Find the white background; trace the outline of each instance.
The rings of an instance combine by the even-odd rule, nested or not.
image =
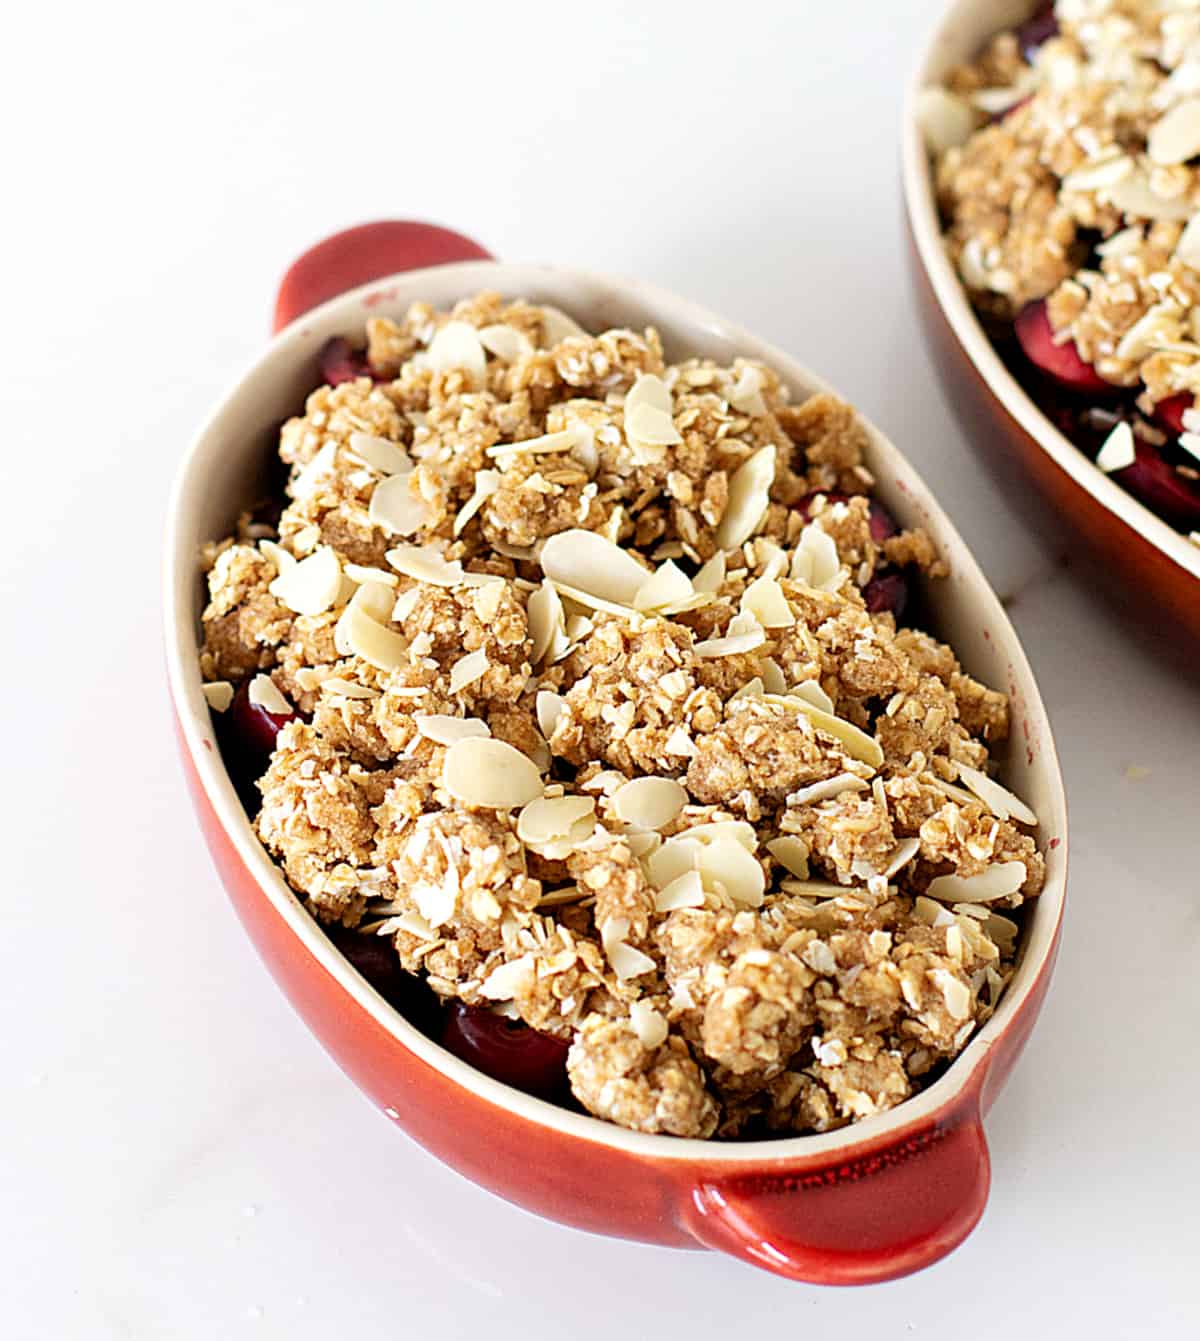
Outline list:
[[[901,85],[937,0],[684,4],[265,3],[233,5],[22,5],[7,17],[1,101],[6,205],[0,213],[4,669],[4,918],[0,954],[0,1334],[10,1341],[87,1338],[542,1337],[832,1335],[940,1338],[1194,1336],[1197,1324],[1200,879],[1197,875],[1197,695],[1091,598],[1087,582],[1033,542],[967,447],[943,399],[912,310],[901,231],[896,142]],[[292,256],[330,230],[383,216],[430,217],[472,233],[506,260],[553,260],[645,277],[690,295],[796,352],[883,424],[931,480],[1012,608],[1051,706],[1073,805],[1074,858],[1068,931],[1054,990],[1028,1054],[990,1117],[995,1189],[981,1228],[952,1258],[916,1279],[849,1293],[789,1285],[726,1260],[591,1238],[538,1221],[482,1194],[412,1145],[353,1090],[292,1015],[251,951],[219,889],[189,812],[170,734],[159,645],[158,549],[167,483],[196,424],[264,340],[276,278]]]

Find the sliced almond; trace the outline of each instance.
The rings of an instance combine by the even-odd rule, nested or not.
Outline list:
[[[279,573],[267,589],[289,609],[298,614],[313,615],[322,613],[334,605],[341,591],[342,573],[338,556],[332,548],[323,546],[308,557]]]
[[[752,825],[744,821],[711,821],[705,823],[694,825],[686,831],[686,835],[702,842],[711,842],[724,838],[737,842],[752,854],[757,850],[757,836]]]
[[[931,881],[926,893],[930,898],[947,903],[967,902],[983,904],[1018,893],[1025,882],[1028,874],[1024,862],[1015,860],[991,865],[976,875],[965,877],[952,874],[939,876]]]
[[[766,642],[766,632],[753,616],[747,612],[736,616],[731,620],[724,636],[703,640],[693,647],[694,655],[704,658],[716,658],[750,652]]]
[[[958,775],[965,787],[982,801],[994,815],[1002,819],[1016,819],[1025,825],[1037,827],[1039,818],[1027,805],[1006,788],[983,772],[959,763]]]
[[[665,1042],[669,1032],[669,1028],[666,1020],[648,1000],[640,999],[630,1005],[630,1020],[636,1036],[644,1048],[652,1051]]]
[[[564,340],[574,338],[588,338],[588,333],[569,316],[558,308],[547,304],[541,306],[543,340],[547,348],[552,348]]]
[[[479,990],[481,995],[490,1000],[512,1000],[524,987],[532,985],[535,975],[535,962],[532,953],[527,953],[515,959],[502,964],[492,971],[481,984]]]
[[[882,749],[876,740],[851,723],[813,706],[805,700],[789,696],[780,701],[803,713],[815,727],[838,741],[849,756],[876,769],[882,766],[884,757]]]
[[[202,685],[202,693],[208,706],[214,711],[223,712],[227,710],[232,702],[234,695],[233,685],[227,681],[214,681]]]
[[[915,837],[902,839],[892,854],[882,873],[889,880],[914,859],[920,851],[920,840]]]
[[[1147,149],[1150,160],[1162,166],[1171,166],[1184,163],[1200,153],[1200,98],[1189,98],[1177,103],[1150,129],[1147,139]]]
[[[466,575],[459,561],[447,561],[442,554],[433,548],[403,545],[387,551],[385,556],[389,564],[398,571],[417,580],[434,585],[451,587],[463,584]]]
[[[608,948],[607,957],[615,975],[621,981],[627,981],[655,970],[656,964],[654,960],[628,943],[617,943]]]
[[[763,576],[755,580],[746,588],[739,608],[752,614],[760,625],[767,629],[787,628],[795,625],[795,617],[777,580]]]
[[[801,839],[792,835],[785,835],[766,843],[767,851],[792,875],[800,879],[806,879],[809,874],[809,846]]]
[[[351,681],[339,676],[330,676],[320,682],[320,691],[339,697],[365,701],[381,697],[379,690]]]
[[[741,368],[737,381],[730,391],[728,397],[729,404],[740,413],[752,417],[761,417],[767,413],[767,406],[761,394],[767,382],[761,369],[748,363]]]
[[[661,378],[653,374],[639,373],[624,399],[624,411],[627,421],[629,414],[643,407],[649,407],[669,416],[673,416],[673,402],[671,390]]]
[[[532,351],[532,345],[525,335],[512,326],[497,323],[478,329],[478,338],[487,351],[503,362],[512,364]]]
[[[1200,213],[1196,213],[1185,227],[1176,246],[1174,255],[1176,259],[1194,269],[1200,270]]]
[[[597,533],[580,529],[571,529],[552,536],[544,543],[540,563],[546,576],[556,583],[577,589],[608,602],[629,607],[648,577],[648,571],[629,553]]]
[[[343,574],[349,579],[360,586],[369,582],[381,584],[393,588],[397,586],[398,579],[396,574],[382,569],[350,563],[344,563],[343,568]]]
[[[385,438],[361,432],[353,432],[349,438],[349,449],[370,466],[384,475],[404,474],[413,470],[413,462],[403,447]]]
[[[371,523],[394,535],[411,536],[431,522],[434,514],[429,503],[413,486],[416,476],[411,473],[387,476],[377,484],[370,499],[369,516]]]
[[[421,940],[432,941],[438,939],[437,934],[424,917],[413,911],[409,911],[393,919],[392,929],[396,931],[402,931],[414,936]]]
[[[701,908],[706,903],[702,879],[698,870],[690,869],[677,876],[658,891],[655,897],[655,910],[660,913],[667,913],[684,908]]]
[[[672,560],[667,560],[650,576],[643,583],[634,596],[633,607],[640,611],[661,609],[689,601],[696,595],[691,580]]]
[[[566,701],[562,696],[551,690],[539,690],[536,696],[535,707],[539,728],[544,736],[548,739],[553,735],[557,721],[566,705]]]
[[[474,389],[480,389],[486,383],[486,354],[476,328],[465,322],[453,320],[443,325],[435,334],[427,350],[428,365],[436,371],[463,370]]]
[[[490,736],[490,730],[487,723],[477,718],[461,718],[449,715],[435,714],[414,714],[413,722],[421,736],[447,747],[467,738],[478,738]]]
[[[770,658],[759,660],[760,671],[764,692],[772,694],[782,694],[786,692],[786,680],[782,671],[777,662]]]
[[[739,906],[760,907],[764,901],[765,877],[760,863],[736,840],[722,837],[711,843],[702,844],[698,857],[700,875],[706,887],[718,887]]]
[[[1107,474],[1125,469],[1134,464],[1136,457],[1134,435],[1130,423],[1123,421],[1115,426],[1106,439],[1096,458],[1096,465]]]
[[[645,863],[648,880],[659,890],[665,889],[679,877],[690,871],[698,870],[699,852],[704,845],[701,840],[686,833],[670,838],[648,856]]]
[[[258,707],[274,716],[289,716],[294,712],[293,707],[268,675],[258,674],[251,680],[248,691],[248,698],[251,705]]]
[[[813,524],[804,528],[793,552],[791,571],[792,578],[811,588],[819,590],[835,590],[841,576],[841,568],[836,546],[831,536],[820,526]]]
[[[409,643],[401,634],[386,627],[370,616],[362,606],[352,602],[339,621],[338,627],[350,652],[383,671],[393,671],[407,664],[409,657]]]
[[[432,929],[442,926],[454,916],[457,908],[459,891],[457,879],[449,880],[440,884],[420,883],[411,887],[411,894],[421,916]]]
[[[525,454],[535,455],[542,454],[569,454],[578,442],[578,432],[574,427],[528,439],[505,443],[500,443],[488,448],[486,454],[495,459]]]
[[[755,532],[762,521],[770,500],[769,495],[774,480],[776,463],[776,449],[773,444],[764,447],[753,453],[736,471],[729,482],[727,505],[715,538],[718,548],[728,551],[739,548]]]
[[[295,556],[275,542],[268,539],[263,539],[258,542],[259,551],[273,563],[278,575],[296,566],[297,560]]]
[[[541,776],[535,764],[526,756],[509,744],[493,738],[474,737],[458,741],[450,746],[443,761],[442,782],[446,790],[456,799],[467,805],[502,810],[516,809],[543,795],[544,788]]]
[[[915,107],[916,118],[927,147],[935,156],[966,143],[978,124],[977,114],[967,101],[939,86],[931,86],[919,91]]]
[[[391,613],[389,622],[402,623],[409,618],[421,597],[421,590],[419,585],[415,585],[397,594]]]
[[[818,803],[825,800],[834,798],[848,791],[860,792],[868,789],[868,785],[862,778],[850,773],[841,773],[831,778],[816,782],[789,794],[786,799],[789,806],[798,806]]]
[[[1148,173],[1138,168],[1114,184],[1100,189],[1099,198],[1113,206],[1129,218],[1185,222],[1193,216],[1194,208],[1189,197],[1165,198],[1152,190]]]
[[[450,693],[457,694],[483,677],[490,665],[485,649],[480,648],[467,654],[455,661],[450,670]]]
[[[809,680],[797,684],[788,691],[789,695],[803,699],[821,711],[830,715],[835,715],[835,705],[828,695],[816,680]]]
[[[323,444],[308,463],[298,472],[288,485],[288,493],[295,500],[304,500],[312,496],[321,485],[334,475],[336,467],[337,442],[331,439]]]
[[[594,826],[595,798],[580,796],[539,797],[525,805],[518,814],[517,835],[523,843],[536,849],[577,833],[580,841],[586,840]],[[590,820],[583,833],[577,832],[582,821]]]
[[[637,443],[659,446],[677,445],[684,440],[675,425],[669,411],[662,410],[650,404],[638,404],[631,412],[627,407],[625,415],[625,432],[631,447]]]
[[[537,590],[530,594],[527,606],[527,616],[529,632],[532,641],[531,662],[535,666],[540,664],[547,655],[555,650],[557,640],[565,637],[565,619],[560,597],[549,580],[544,580]]]
[[[702,565],[692,580],[693,589],[698,592],[717,592],[725,582],[727,567],[727,560],[724,550],[718,550],[716,554]]]
[[[500,487],[502,476],[498,471],[483,469],[476,472],[473,493],[457,514],[453,526],[453,535],[459,536],[473,516],[481,509],[486,502]]]
[[[611,799],[614,811],[619,819],[640,829],[658,830],[669,824],[679,815],[688,799],[686,790],[675,780],[659,777],[641,777],[626,782],[616,790]]]

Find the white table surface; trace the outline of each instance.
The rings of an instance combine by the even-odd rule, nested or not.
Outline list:
[[[1031,539],[962,442],[914,321],[901,239],[896,134],[901,80],[938,4],[931,0],[705,6],[613,0],[582,15],[568,4],[22,5],[6,18],[2,354],[4,519],[4,835],[10,858],[0,950],[0,1334],[10,1341],[87,1338],[386,1338],[397,1336],[751,1337],[787,1327],[817,1337],[1194,1337],[1197,1327],[1200,878],[1197,873],[1197,696]],[[938,489],[1013,611],[1056,723],[1073,809],[1072,901],[1060,968],[1039,1029],[989,1121],[995,1187],[981,1227],[953,1257],[915,1279],[846,1293],[788,1284],[727,1260],[594,1238],[543,1223],[482,1193],[420,1151],[358,1095],[295,1018],[252,952],[219,888],[189,811],[170,733],[159,646],[158,542],[167,483],[196,424],[264,339],[276,277],[293,254],[334,228],[385,216],[431,217],[472,232],[504,258],[559,261],[648,278],[692,296],[796,352],[886,426]]]

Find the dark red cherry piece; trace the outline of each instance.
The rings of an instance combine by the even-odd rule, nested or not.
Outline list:
[[[1185,531],[1200,529],[1200,482],[1186,479],[1165,459],[1159,449],[1140,438],[1135,438],[1135,461],[1131,466],[1113,473],[1113,478],[1166,522]]]
[[[1194,398],[1191,394],[1184,392],[1160,401],[1155,408],[1153,417],[1156,423],[1173,436],[1177,437],[1184,433],[1183,414],[1194,406]]]
[[[1026,357],[1041,371],[1061,385],[1079,393],[1106,396],[1113,396],[1115,388],[1099,376],[1093,368],[1082,360],[1074,342],[1056,343],[1044,300],[1026,306],[1016,319],[1015,328],[1017,339]]]
[[[521,1022],[507,1019],[487,1009],[471,1007],[456,1001],[448,1010],[440,1042],[448,1051],[493,1078],[535,1096],[549,1099],[558,1096],[566,1086],[566,1059],[569,1045],[565,1041],[536,1031]]]
[[[1021,53],[1026,62],[1032,62],[1038,50],[1044,43],[1057,35],[1059,31],[1059,26],[1055,11],[1053,0],[1046,0],[1027,21],[1017,28],[1016,34]]]
[[[884,571],[873,577],[862,590],[867,609],[872,613],[891,612],[899,623],[902,618],[908,602],[909,590],[908,580],[903,573],[895,571]]]
[[[322,346],[318,356],[321,375],[326,383],[333,386],[365,376],[374,377],[364,352],[353,348],[347,340],[341,337],[333,337]]]
[[[250,757],[260,759],[264,767],[274,747],[277,735],[289,722],[297,719],[297,713],[274,714],[251,702],[249,696],[250,680],[245,680],[238,689],[228,711],[228,725],[238,746]]]
[[[379,994],[422,1031],[436,1038],[442,1026],[442,1008],[436,996],[424,981],[404,970],[389,938],[336,926],[325,928],[327,935],[340,952]]]

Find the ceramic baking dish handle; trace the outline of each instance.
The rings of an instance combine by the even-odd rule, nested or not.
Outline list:
[[[689,1231],[704,1245],[793,1280],[829,1284],[869,1284],[905,1275],[940,1259],[963,1241],[980,1218],[987,1199],[990,1180],[989,1156],[977,1105],[960,1120],[931,1127],[865,1155],[798,1172],[760,1172],[703,1179],[695,1187],[685,1217]]]
[[[440,226],[414,221],[382,221],[355,226],[326,238],[302,254],[287,271],[278,290],[272,327],[276,333],[307,311],[355,287],[400,272],[461,261],[494,259],[486,249],[463,235]]]

